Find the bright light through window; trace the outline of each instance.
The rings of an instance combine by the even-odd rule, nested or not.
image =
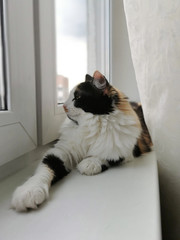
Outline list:
[[[75,85],[84,80],[85,75],[87,72],[87,0],[55,0],[55,10],[56,32],[56,54],[57,88],[57,103],[60,104],[64,102],[67,98],[69,92]]]

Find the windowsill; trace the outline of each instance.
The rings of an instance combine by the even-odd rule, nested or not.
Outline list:
[[[155,153],[152,152],[137,160],[119,167],[112,168],[96,176],[82,176],[75,170],[62,181],[53,186],[50,192],[50,198],[40,209],[26,213],[17,213],[9,208],[12,193],[14,189],[32,174],[37,164],[37,162],[13,175],[3,180],[0,184],[1,199],[0,200],[0,211],[1,233],[2,238],[7,240],[14,239],[22,240],[33,239],[48,240],[46,239],[81,240],[117,240],[121,239],[126,240],[161,240],[159,198],[159,193],[157,167]]]

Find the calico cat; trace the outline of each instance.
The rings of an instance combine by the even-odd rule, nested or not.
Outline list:
[[[87,75],[85,81],[76,86],[71,92],[68,99],[63,106],[68,118],[61,129],[59,141],[55,144],[54,148],[50,149],[45,155],[35,174],[21,186],[17,188],[13,195],[12,206],[16,211],[24,211],[30,208],[35,209],[48,198],[50,186],[68,174],[76,166],[81,174],[92,175],[100,173],[106,170],[111,166],[118,165],[123,162],[129,161],[147,152],[151,151],[152,142],[145,123],[141,106],[136,103],[130,103],[127,98],[123,93],[111,86],[104,76],[100,72],[96,71],[93,76]]]

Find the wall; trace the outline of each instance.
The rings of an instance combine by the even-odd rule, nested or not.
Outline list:
[[[139,101],[139,97],[136,80],[133,66],[130,52],[129,41],[128,37],[126,21],[125,16],[123,4],[123,0],[115,0],[111,1],[112,12],[111,21],[112,21],[111,25],[112,37],[111,41],[112,57],[111,55],[112,61],[111,71],[112,81],[113,85],[123,92],[132,100],[134,100]]]

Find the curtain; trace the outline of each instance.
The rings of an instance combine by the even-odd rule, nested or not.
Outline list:
[[[159,168],[162,219],[163,239],[176,240],[180,240],[180,0],[124,0],[124,6],[127,23],[131,53],[137,81],[140,98],[142,103],[146,121],[152,137],[155,151],[157,156]]]

